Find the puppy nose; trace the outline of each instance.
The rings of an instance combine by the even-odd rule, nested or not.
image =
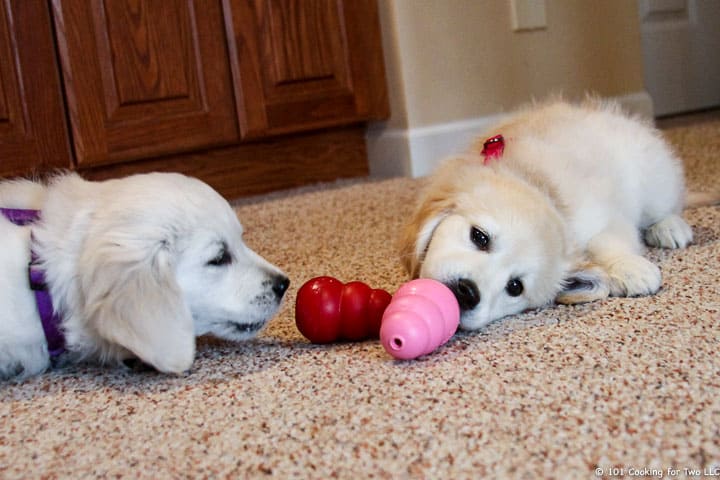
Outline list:
[[[290,281],[286,276],[282,275],[276,275],[272,281],[272,290],[277,296],[278,300],[282,299],[283,296],[289,287]]]
[[[460,309],[464,311],[472,309],[480,303],[481,295],[475,282],[469,279],[461,278],[448,286],[455,296],[458,302]]]

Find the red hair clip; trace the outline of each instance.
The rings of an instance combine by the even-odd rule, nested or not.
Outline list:
[[[489,138],[484,142],[483,147],[481,154],[485,157],[484,163],[487,164],[491,159],[501,157],[504,151],[505,144],[503,135],[499,134]]]

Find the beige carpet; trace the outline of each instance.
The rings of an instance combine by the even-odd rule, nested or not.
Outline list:
[[[313,347],[296,330],[292,316],[296,290],[307,278],[326,273],[346,281],[359,280],[394,291],[406,278],[397,261],[394,244],[401,221],[408,214],[420,180],[396,179],[382,182],[349,182],[242,201],[238,208],[250,245],[286,270],[294,281],[283,310],[258,340],[240,345],[201,338],[194,369],[182,378],[81,366],[52,372],[23,384],[0,386],[0,478],[348,478],[595,478],[596,467],[631,477],[645,469],[661,469],[665,479],[673,468],[682,477],[691,469],[720,474],[720,207],[696,209],[685,214],[696,232],[696,244],[683,251],[651,251],[648,256],[662,267],[665,282],[658,296],[611,300],[574,307],[554,307],[509,318],[473,334],[460,333],[437,353],[413,362],[394,362],[376,341]],[[720,121],[669,130],[667,134],[687,160],[691,187],[704,189],[720,185]]]

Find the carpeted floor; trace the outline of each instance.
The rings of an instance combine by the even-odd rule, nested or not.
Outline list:
[[[55,371],[21,384],[0,386],[0,478],[350,478],[596,478],[596,469],[621,477],[662,470],[663,478],[692,475],[688,468],[711,474],[720,473],[720,206],[685,212],[696,233],[696,244],[683,251],[649,251],[649,257],[661,266],[665,282],[659,295],[643,298],[620,298],[574,307],[559,306],[508,318],[474,334],[460,333],[436,353],[413,362],[394,362],[376,341],[326,346],[311,346],[294,327],[293,308],[297,287],[313,276],[327,274],[394,291],[406,278],[396,258],[395,239],[403,218],[407,216],[421,180],[397,179],[379,182],[348,182],[245,200],[237,207],[251,246],[285,269],[294,281],[283,309],[258,340],[240,345],[202,338],[193,371],[181,377],[79,366]],[[720,120],[667,130],[666,134],[687,160],[689,184],[698,190],[720,186]]]

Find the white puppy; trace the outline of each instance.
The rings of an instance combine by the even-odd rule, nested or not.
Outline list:
[[[517,113],[488,132],[488,136],[503,135],[504,152],[492,149],[499,146],[490,142],[482,155],[484,135],[472,153],[447,160],[433,175],[402,238],[402,259],[411,275],[439,279],[454,291],[462,310],[461,327],[472,331],[494,320],[551,302],[578,303],[607,297],[645,295],[657,292],[661,285],[660,268],[643,257],[643,241],[654,247],[683,248],[692,241],[692,230],[680,216],[684,206],[685,192],[682,164],[654,128],[622,114],[617,107],[591,100],[577,106],[558,101]],[[697,196],[697,203],[710,203],[718,198]]]
[[[253,337],[276,312],[290,281],[282,272],[249,249],[242,241],[242,227],[231,207],[219,194],[201,181],[177,174],[154,173],[101,182],[88,182],[73,174],[59,176],[46,185],[29,181],[0,182],[0,207],[7,209],[37,209],[41,218],[35,223],[21,227],[0,216],[0,377],[24,377],[44,371],[50,364],[48,345],[28,275],[32,247],[60,322],[59,329],[64,335],[65,358],[115,363],[135,357],[163,372],[181,373],[191,366],[195,351],[195,336],[209,333],[232,341]]]

